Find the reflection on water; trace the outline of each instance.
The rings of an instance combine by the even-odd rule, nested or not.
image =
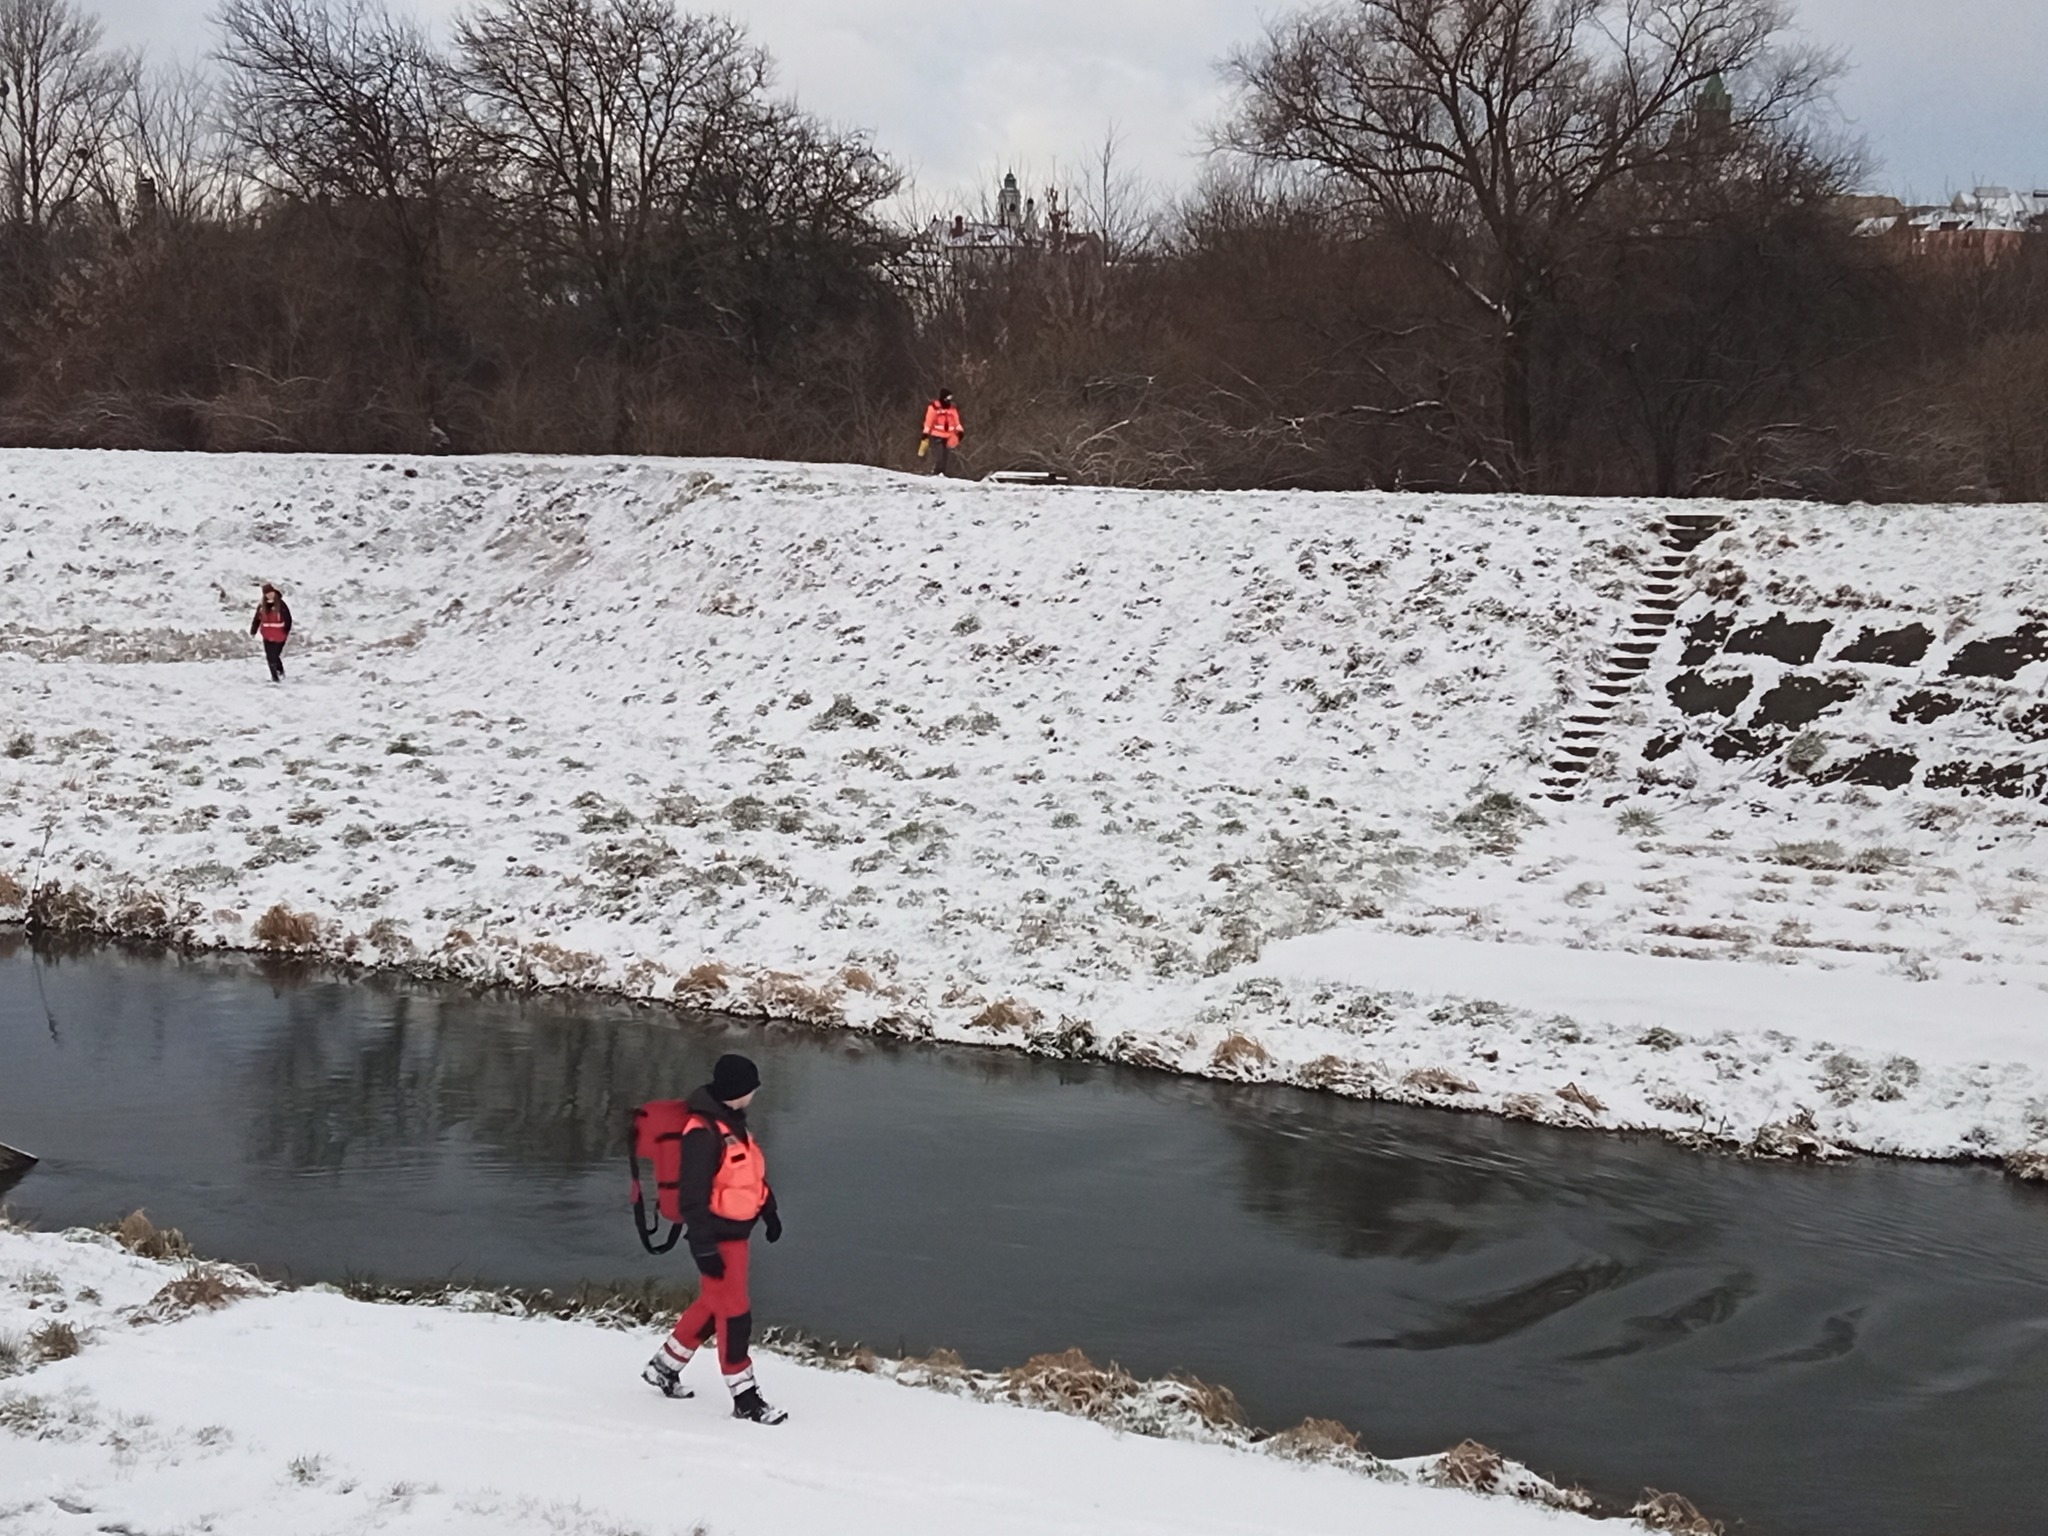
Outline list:
[[[763,1317],[895,1350],[951,1345],[985,1366],[1075,1344],[1149,1374],[1180,1368],[1232,1384],[1264,1422],[1338,1416],[1385,1454],[1416,1454],[1473,1435],[1612,1494],[1674,1486],[1752,1531],[1994,1536],[2038,1530],[2038,1430],[2048,1403],[2048,1202],[1979,1170],[1871,1164],[1828,1170],[1761,1167],[1545,1128],[1106,1068],[767,1028],[593,1001],[523,999],[243,961],[150,959],[93,951],[35,959],[0,934],[0,1138],[46,1155],[15,1201],[46,1223],[100,1221],[144,1205],[210,1250],[309,1277],[482,1278],[524,1285],[679,1276],[638,1251],[624,1207],[624,1124],[633,1104],[692,1088],[725,1049],[756,1055],[767,1079],[758,1122],[773,1147],[790,1238],[760,1260]]]

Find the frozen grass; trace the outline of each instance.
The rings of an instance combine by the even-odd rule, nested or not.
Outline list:
[[[69,1359],[79,1354],[83,1346],[81,1337],[76,1327],[69,1322],[53,1319],[43,1324],[28,1336],[26,1343],[29,1350],[42,1361],[51,1362]]]

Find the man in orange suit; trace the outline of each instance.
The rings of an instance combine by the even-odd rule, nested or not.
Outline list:
[[[950,390],[942,389],[927,408],[919,457],[929,457],[934,475],[947,475],[953,451],[958,448],[963,434],[962,421]]]

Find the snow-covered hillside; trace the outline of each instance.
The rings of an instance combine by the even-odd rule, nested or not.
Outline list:
[[[1413,1463],[1381,1463],[1346,1443],[1340,1426],[1311,1424],[1261,1443],[1182,1408],[1139,1420],[1175,1390],[1120,1386],[1088,1408],[1090,1381],[1051,1364],[978,1383],[944,1362],[829,1370],[768,1354],[759,1361],[764,1386],[792,1417],[776,1429],[734,1421],[710,1372],[697,1399],[670,1402],[644,1386],[637,1373],[659,1334],[466,1310],[373,1306],[324,1290],[277,1293],[231,1268],[147,1262],[97,1234],[36,1235],[0,1229],[0,1529],[26,1536],[178,1529],[244,1536],[306,1531],[377,1531],[399,1536],[623,1536],[627,1533],[1056,1536],[1080,1530],[1131,1536],[1190,1536],[1282,1529],[1295,1536],[1370,1530],[1394,1536],[1561,1536],[1598,1527],[1534,1501],[1564,1496],[1476,1445]]]
[[[866,471],[738,463],[349,460],[0,454],[0,902],[40,889],[48,920],[194,942],[313,949],[477,979],[591,986],[833,1025],[1002,1044],[1700,1139],[2024,1158],[2048,1143],[2048,981],[2040,734],[2023,704],[2048,675],[2029,638],[2048,604],[2041,509],[1942,511],[1744,507],[1690,558],[1678,628],[1610,729],[1584,795],[1568,805],[1534,798],[1545,766],[1632,613],[1664,510],[1654,504],[1376,496],[1184,495],[941,484]],[[268,686],[247,629],[259,579],[281,583],[299,621],[285,686]],[[1811,667],[1780,632],[1828,619]],[[1922,655],[1873,640],[1925,625]]]

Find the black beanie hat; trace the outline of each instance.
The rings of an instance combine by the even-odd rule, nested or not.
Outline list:
[[[762,1080],[756,1064],[743,1055],[728,1054],[720,1057],[714,1067],[710,1088],[712,1096],[721,1102],[729,1104],[758,1089]]]

